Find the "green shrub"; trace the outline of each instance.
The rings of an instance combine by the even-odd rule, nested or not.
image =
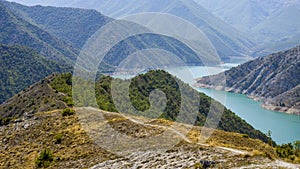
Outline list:
[[[242,134],[242,137],[245,138],[249,138],[249,135],[245,134]]]
[[[0,126],[7,125],[11,122],[9,121],[11,121],[15,118],[7,117],[9,118],[0,118]]]
[[[202,164],[198,162],[194,164],[194,169],[203,169],[204,168]]]
[[[276,146],[276,152],[279,157],[287,159],[294,161],[295,159],[300,157],[300,141],[296,141],[293,143],[284,144]]]
[[[58,134],[54,137],[55,141],[56,144],[60,144],[62,142],[63,136],[60,132],[59,134]]]
[[[68,106],[72,107],[74,104],[72,98],[68,96],[65,96],[63,99],[63,100]]]
[[[75,114],[75,110],[68,108],[67,108],[63,110],[62,115],[65,116],[70,116]]]
[[[50,150],[46,150],[46,149],[42,151],[36,161],[37,168],[38,167],[44,167],[46,168],[50,166],[50,165],[53,161],[53,155],[51,151]]]

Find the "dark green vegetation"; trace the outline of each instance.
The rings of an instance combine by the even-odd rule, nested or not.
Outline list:
[[[24,51],[24,55],[21,51],[15,52],[13,48],[7,48],[0,52],[6,52],[5,56],[1,53],[1,59],[6,58],[0,64],[3,65],[0,79],[1,85],[0,104],[28,86],[55,72],[59,73],[61,72],[72,71],[71,67],[75,61],[77,56],[78,50],[74,50],[71,46],[64,42],[65,41],[78,48],[82,47],[88,38],[104,25],[113,20],[105,16],[94,10],[87,10],[71,8],[44,7],[40,6],[30,7],[4,1],[0,1],[1,15],[0,42],[7,44],[18,44],[31,48],[42,55],[37,56],[35,52],[29,53]],[[161,48],[181,56],[183,61],[187,64],[194,65],[200,65],[203,63],[196,57],[195,53],[186,46],[172,38],[147,34],[142,36],[132,37],[124,40],[110,50],[104,61],[107,65],[100,65],[101,71],[111,71],[125,58],[121,56],[126,56],[140,50],[148,48]],[[67,105],[72,106],[72,99],[65,97]],[[169,60],[165,60],[165,65],[169,64]],[[57,63],[51,62],[56,61]]]
[[[71,108],[67,108],[63,110],[62,115],[65,116],[70,116],[75,114],[75,110],[69,109]]]
[[[300,102],[299,98],[300,94],[300,81],[299,77],[300,71],[300,46],[288,50],[264,57],[259,58],[241,65],[237,67],[231,69],[225,72],[226,78],[226,86],[222,87],[225,90],[246,94],[252,97],[258,98],[264,101],[266,108],[274,110],[282,111],[295,114],[300,114]],[[213,84],[207,76],[198,80],[198,84],[203,85],[209,87],[215,88],[218,84]],[[220,75],[216,75],[211,77],[218,79]]]
[[[276,147],[276,152],[278,156],[278,157],[286,159],[290,161],[294,161],[299,162],[300,158],[300,141],[296,141],[293,143],[284,144],[277,146]]]
[[[1,15],[0,21],[1,25],[0,30],[0,43],[5,44],[11,45],[15,44],[29,47],[34,49],[41,54],[52,60],[62,62],[60,63],[65,63],[69,64],[73,62],[76,58],[78,51],[63,41],[50,34],[42,29],[27,21],[23,19],[9,10],[4,6],[0,0],[0,17]]]
[[[55,72],[57,73],[66,72],[71,70],[71,66],[66,65],[62,64],[59,64],[48,59],[29,48],[20,46],[12,46],[4,45],[0,44],[0,91],[1,89],[0,98],[0,103],[4,102],[7,99],[13,96],[18,93],[26,87],[42,79],[46,76],[48,76]]]
[[[37,167],[42,167],[46,168],[50,166],[51,162],[53,162],[54,158],[53,160],[53,154],[50,150],[46,150],[46,149],[42,151],[39,156],[37,160],[36,159],[36,163]]]
[[[135,77],[130,84],[130,103],[139,111],[140,115],[151,117],[162,117],[167,119],[188,122],[199,126],[203,126],[210,109],[211,102],[215,102],[213,99],[193,89],[183,82],[164,71],[151,71],[146,74]],[[120,109],[125,110],[128,106],[129,102],[122,102],[122,99],[127,99],[124,87],[128,80],[124,81],[125,80],[116,79],[113,83],[118,85],[116,86],[118,95],[119,103],[125,103],[118,110],[115,106],[111,94],[112,77],[103,76],[96,83],[96,94],[98,107],[103,110],[116,112]],[[225,111],[217,128],[222,130],[246,134],[253,138],[257,138],[267,142],[268,140],[267,136],[257,130],[219,103],[216,103],[213,109],[216,114],[223,110]],[[150,103],[148,99],[149,93],[154,89],[158,89],[166,93],[166,108],[160,112],[156,112],[156,108],[150,115],[142,113],[150,108]],[[71,75],[63,75],[57,77],[51,84],[56,91],[67,93],[70,98],[71,96],[71,87],[67,84],[71,79]],[[187,107],[183,109],[187,119],[176,119],[181,106],[181,95],[178,87],[178,83],[183,86],[181,90],[187,93],[191,97],[183,98],[188,101],[183,105]],[[196,119],[190,119],[194,113],[191,112],[187,112],[190,105],[197,104],[198,101],[190,98],[195,98],[195,95],[200,95],[200,102],[199,111],[196,115]],[[160,100],[154,100],[154,104],[160,104]],[[137,113],[128,111],[124,113]]]

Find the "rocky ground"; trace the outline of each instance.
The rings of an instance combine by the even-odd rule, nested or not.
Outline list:
[[[76,115],[62,116],[62,110],[58,110],[36,114],[32,117],[17,119],[7,126],[0,127],[0,168],[37,168],[36,161],[40,153],[45,149],[53,151],[53,160],[48,168],[90,168],[94,169],[127,168],[236,168],[300,168],[299,165],[282,162],[277,158],[273,148],[258,140],[252,139],[244,135],[215,130],[211,137],[204,142],[200,141],[199,137],[202,127],[194,127],[183,124],[179,124],[161,119],[148,119],[141,117],[125,116],[115,113],[106,112],[90,108],[85,108],[81,109],[76,109]],[[116,132],[105,132],[103,126],[108,126]],[[61,135],[61,139],[58,143],[57,135]],[[122,138],[121,142],[114,138]],[[133,139],[128,142],[128,138]]]

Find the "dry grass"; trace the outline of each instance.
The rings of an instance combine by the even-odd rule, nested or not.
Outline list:
[[[61,111],[51,111],[53,112],[41,113],[36,115],[37,120],[31,120],[16,124],[11,124],[2,128],[1,126],[0,135],[1,146],[0,151],[0,168],[35,168],[35,161],[37,158],[39,153],[45,149],[50,149],[53,153],[55,161],[51,164],[50,168],[75,168],[89,167],[100,162],[114,157],[114,155],[107,152],[94,144],[83,130],[76,116],[61,117]],[[62,140],[60,144],[56,144],[55,135],[62,134]],[[31,126],[25,129],[27,124]]]

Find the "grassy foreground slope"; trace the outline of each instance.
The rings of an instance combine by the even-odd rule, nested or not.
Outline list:
[[[201,128],[195,127],[186,138],[191,142],[182,141],[166,152],[155,151],[147,152],[140,152],[140,156],[129,155],[124,157],[111,153],[95,143],[83,129],[78,119],[77,115],[63,116],[62,109],[48,112],[38,113],[31,118],[0,127],[0,139],[5,146],[0,148],[0,168],[36,168],[39,164],[41,167],[58,168],[87,168],[98,165],[98,168],[111,168],[112,166],[130,168],[137,164],[141,166],[155,167],[157,168],[165,166],[176,167],[192,167],[200,165],[200,160],[207,160],[215,162],[215,167],[224,167],[228,168],[246,166],[253,164],[263,166],[270,163],[276,164],[272,159],[276,157],[273,148],[258,140],[247,138],[240,134],[230,133],[222,131],[216,131],[214,135],[208,140],[206,145],[197,144],[196,136],[200,134]],[[149,123],[158,126],[151,128],[139,125],[118,114],[100,111],[105,115],[106,119],[103,123],[109,123],[114,129],[123,128],[119,132],[133,137],[149,135],[155,131],[160,131],[162,126],[167,126],[173,122],[160,119],[154,121],[146,118]],[[52,158],[40,158],[43,151]],[[235,149],[222,148],[217,146],[224,146]],[[185,128],[178,128],[175,130],[180,130]],[[225,135],[227,139],[219,139],[224,137]],[[179,137],[179,135],[175,135],[172,137]],[[267,156],[272,157],[270,160]],[[16,124],[19,127],[15,128]]]

